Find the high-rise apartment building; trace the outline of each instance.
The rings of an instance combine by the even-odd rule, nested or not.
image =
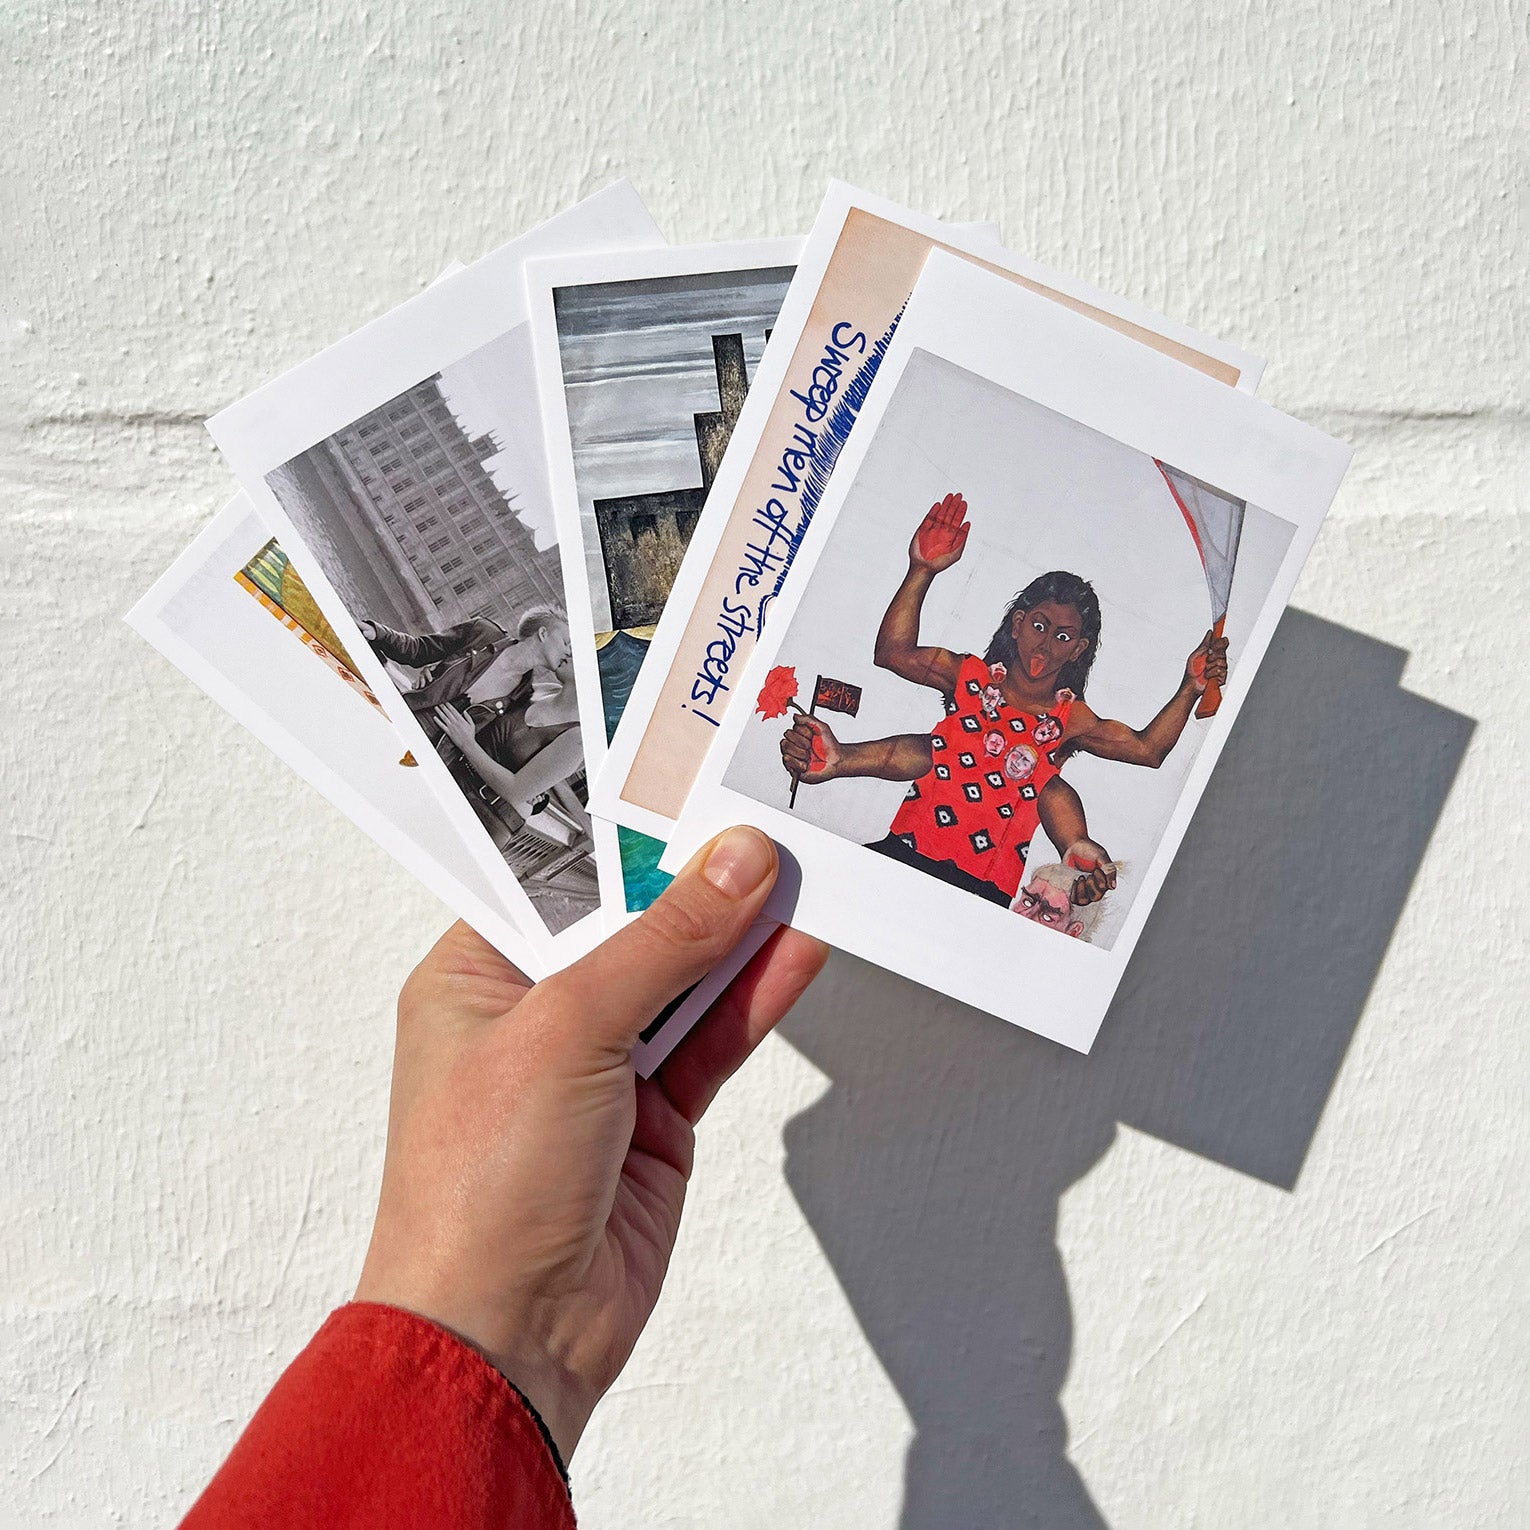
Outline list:
[[[423,629],[440,628],[473,616],[488,616],[513,631],[521,613],[536,603],[563,606],[557,548],[538,550],[533,533],[517,516],[513,498],[496,484],[483,464],[502,450],[493,437],[468,438],[455,419],[434,376],[344,428],[278,472],[289,475],[300,498],[318,492],[336,504],[353,503],[361,513],[327,520],[325,533],[351,541],[337,559],[357,587],[370,575],[376,588],[341,591],[359,616],[395,608]],[[283,499],[283,484],[273,475],[272,489]],[[301,482],[312,473],[320,482]]]

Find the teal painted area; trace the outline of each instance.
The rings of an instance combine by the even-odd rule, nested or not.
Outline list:
[[[665,847],[663,842],[638,832],[618,826],[618,835],[627,908],[634,913],[648,907],[669,884],[673,877],[659,869],[658,861]]]
[[[614,733],[648,647],[647,641],[621,630],[598,652],[599,668],[608,741]],[[658,860],[664,849],[663,842],[624,827],[617,827],[627,911],[637,912],[648,907],[673,879],[658,869]]]
[[[648,641],[619,630],[597,654],[604,714],[608,742],[613,737],[649,646]]]

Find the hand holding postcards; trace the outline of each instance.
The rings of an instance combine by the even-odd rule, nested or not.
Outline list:
[[[533,977],[562,965],[653,900],[670,871],[727,824],[750,821],[778,840],[787,869],[767,912],[959,999],[1087,1051],[1349,458],[1347,449],[1252,399],[1256,359],[1007,252],[988,234],[937,223],[836,183],[808,239],[666,249],[630,187],[618,185],[455,275],[210,422],[245,491],[131,614],[137,628]],[[650,1073],[769,931],[763,923],[745,948],[649,1030],[635,1062]]]

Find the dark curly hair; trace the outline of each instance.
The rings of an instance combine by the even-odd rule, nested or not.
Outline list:
[[[1085,579],[1067,571],[1052,571],[1037,577],[1014,597],[992,637],[982,658],[987,665],[1002,661],[1007,667],[1016,665],[1019,655],[1011,632],[1015,613],[1028,611],[1043,603],[1071,606],[1078,612],[1080,620],[1079,638],[1088,640],[1083,652],[1064,666],[1058,677],[1059,688],[1067,688],[1079,697],[1083,697],[1088,677],[1099,648],[1101,621],[1101,608],[1093,586]]]

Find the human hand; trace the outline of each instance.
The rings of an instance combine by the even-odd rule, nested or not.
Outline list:
[[[535,1405],[567,1461],[598,1399],[620,1372],[656,1303],[678,1228],[694,1147],[693,1129],[717,1091],[810,983],[828,954],[822,943],[785,927],[770,938],[650,1081],[636,1079],[630,1057],[641,1029],[733,948],[759,912],[779,869],[775,847],[756,830],[735,828],[703,848],[652,907],[582,960],[534,986],[467,925],[455,924],[410,976],[400,996],[387,1149],[376,1221],[356,1297],[405,1308],[443,1325],[479,1349]]]
[[[376,624],[368,618],[358,618],[357,623],[358,628],[368,643],[373,643],[377,640],[378,630]]]
[[[1073,883],[1070,892],[1070,901],[1077,906],[1086,906],[1099,900],[1116,887],[1118,869],[1102,846],[1088,839],[1081,838],[1075,841],[1064,854],[1063,864],[1070,869],[1078,870],[1081,874]]]
[[[1225,637],[1214,637],[1213,630],[1208,630],[1200,645],[1194,650],[1187,661],[1185,672],[1185,681],[1197,695],[1204,694],[1209,684],[1224,685],[1228,674],[1228,641]]]
[[[476,730],[474,725],[459,708],[446,704],[442,704],[435,707],[432,714],[445,735],[460,750],[476,742]]]
[[[910,545],[909,558],[911,566],[937,573],[953,566],[962,556],[970,529],[965,519],[968,507],[963,497],[954,492],[947,495],[926,514],[916,531]]]
[[[844,758],[841,746],[828,726],[818,718],[799,713],[790,729],[783,735],[780,746],[782,761],[788,773],[810,785],[834,779],[839,773]]]

